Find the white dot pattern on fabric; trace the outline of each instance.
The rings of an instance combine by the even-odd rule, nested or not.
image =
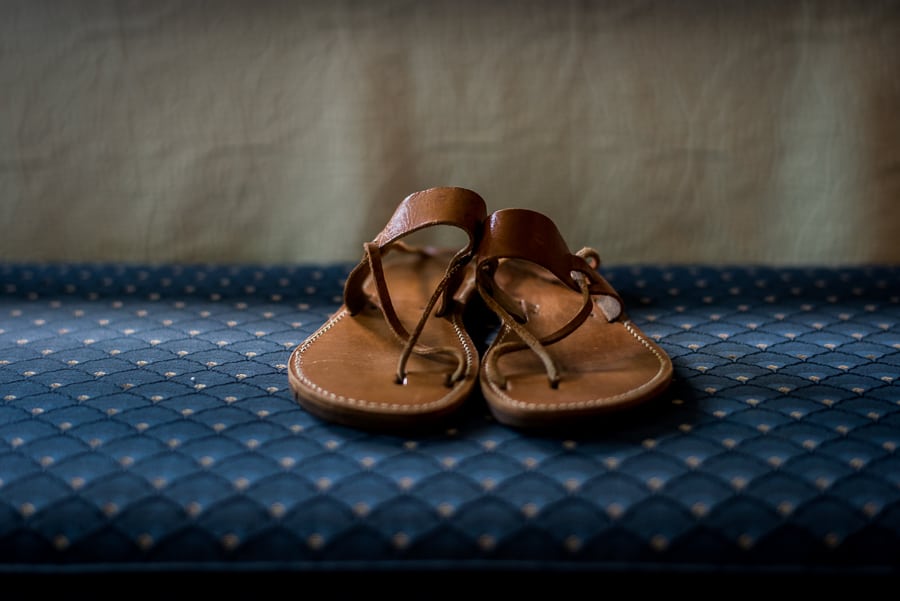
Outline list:
[[[451,552],[472,559],[497,558],[660,561],[680,560],[686,548],[699,564],[725,555],[768,562],[800,539],[809,556],[846,553],[874,563],[900,554],[884,542],[900,539],[895,513],[900,503],[900,270],[888,267],[825,269],[731,267],[613,268],[606,275],[623,296],[630,318],[669,353],[677,370],[674,385],[658,401],[584,431],[536,437],[497,425],[477,402],[444,432],[402,437],[338,427],[304,413],[291,396],[286,370],[288,353],[339,307],[348,265],[303,267],[182,266],[160,267],[0,265],[4,294],[0,320],[0,560],[26,538],[38,541],[34,560],[69,558],[89,545],[107,562],[126,557],[172,559],[180,544],[195,545],[214,557],[288,552],[287,561],[346,556],[376,559],[385,552],[398,559]]]

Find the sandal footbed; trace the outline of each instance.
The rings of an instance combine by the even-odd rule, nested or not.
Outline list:
[[[666,353],[625,316],[610,322],[596,305],[591,315],[565,338],[546,347],[560,370],[560,379],[556,387],[551,386],[544,365],[533,351],[527,348],[502,354],[495,364],[506,382],[498,382],[483,370],[480,378],[483,393],[493,414],[501,422],[517,426],[543,426],[553,422],[578,420],[588,416],[622,410],[642,403],[660,394],[668,385],[672,377],[672,364]],[[577,314],[583,303],[582,295],[561,284],[548,272],[532,264],[518,261],[505,261],[494,275],[494,281],[512,298],[519,299],[527,320],[525,326],[539,338],[554,331]],[[506,329],[498,335],[486,352],[483,364],[491,364],[491,355],[505,342],[518,338]]]

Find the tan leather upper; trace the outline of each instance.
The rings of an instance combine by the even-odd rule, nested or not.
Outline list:
[[[672,375],[672,365],[666,353],[640,331],[625,315],[621,297],[597,271],[599,255],[588,247],[572,254],[552,220],[536,211],[512,208],[498,211],[489,216],[477,253],[476,284],[480,295],[501,320],[501,329],[481,359],[480,387],[494,416],[505,424],[522,427],[549,426],[627,407],[654,397],[668,385]]]
[[[364,256],[349,275],[344,288],[344,305],[292,352],[288,376],[298,402],[313,413],[326,419],[361,427],[412,427],[429,424],[457,410],[468,398],[477,382],[480,360],[476,347],[463,326],[462,311],[472,285],[462,286],[486,218],[486,205],[480,196],[464,188],[442,187],[417,192],[403,199],[383,229],[372,241],[364,244]],[[468,236],[461,249],[413,247],[402,240],[408,234],[434,226],[461,228]]]

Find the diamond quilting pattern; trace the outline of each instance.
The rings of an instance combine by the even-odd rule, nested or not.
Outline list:
[[[900,270],[894,267],[814,268],[712,267],[612,267],[604,272],[624,298],[631,317],[671,355],[677,372],[673,387],[656,401],[587,429],[562,435],[520,433],[493,423],[479,398],[444,432],[406,437],[369,433],[322,422],[304,412],[292,399],[284,369],[290,352],[338,306],[349,265],[311,266],[4,265],[0,275],[0,561],[21,566],[77,562],[116,564],[301,561],[455,560],[465,565],[501,560],[667,565],[843,565],[900,567]]]

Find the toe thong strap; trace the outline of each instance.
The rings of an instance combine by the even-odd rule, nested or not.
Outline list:
[[[530,348],[543,362],[551,387],[557,388],[561,372],[546,347],[570,335],[590,316],[596,306],[601,310],[608,321],[616,320],[622,313],[622,301],[618,294],[598,273],[599,255],[591,248],[583,248],[576,254],[571,253],[554,223],[543,214],[525,209],[504,209],[491,215],[477,252],[478,262],[476,281],[479,292],[487,305],[498,315],[504,328],[515,334],[516,339],[497,344],[484,366],[489,377],[503,386],[506,380],[498,368],[499,357],[510,352]],[[540,338],[536,337],[525,325],[526,317],[521,308],[523,299],[515,299],[500,288],[493,279],[500,262],[511,259],[528,261],[544,268],[567,287],[581,293],[583,302],[577,314],[555,331]]]
[[[384,228],[372,241],[364,244],[363,258],[349,274],[344,289],[344,302],[351,315],[359,313],[370,299],[363,287],[370,278],[374,281],[378,304],[392,332],[404,345],[398,364],[397,379],[404,382],[406,375],[406,363],[413,352],[420,355],[451,354],[456,357],[458,366],[451,378],[455,381],[461,377],[464,370],[464,356],[458,349],[424,346],[417,343],[427,321],[437,305],[436,315],[441,316],[448,311],[453,301],[453,294],[463,281],[464,267],[473,256],[486,214],[486,204],[478,194],[464,188],[440,187],[412,193],[401,202]],[[407,245],[402,238],[416,231],[439,225],[452,226],[463,230],[468,238],[466,245],[458,251],[450,261],[441,280],[433,292],[414,329],[411,333],[403,326],[392,303],[382,263],[383,256],[392,251],[413,252],[427,252]]]

